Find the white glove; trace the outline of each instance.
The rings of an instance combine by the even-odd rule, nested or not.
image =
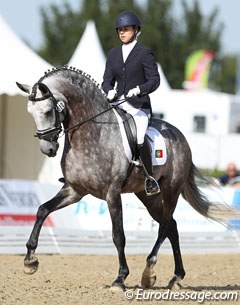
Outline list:
[[[116,97],[117,93],[118,92],[114,89],[110,90],[109,90],[107,95],[107,99],[110,101],[111,101]]]
[[[134,97],[140,94],[140,90],[139,86],[138,86],[134,88],[129,90],[129,92],[128,92],[126,97],[129,98],[130,98]]]

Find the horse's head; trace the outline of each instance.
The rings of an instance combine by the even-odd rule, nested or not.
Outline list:
[[[18,87],[23,91],[29,94],[29,99],[27,108],[29,113],[31,114],[35,122],[37,129],[35,136],[39,138],[41,152],[45,154],[50,157],[54,157],[56,154],[59,146],[58,142],[58,138],[60,133],[62,129],[61,124],[66,114],[66,110],[65,103],[63,97],[59,97],[51,92],[47,85],[41,82],[38,82],[32,87],[23,84],[17,83]]]

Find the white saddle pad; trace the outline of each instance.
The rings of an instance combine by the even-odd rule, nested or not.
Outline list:
[[[155,165],[161,165],[165,164],[167,158],[166,145],[163,137],[159,132],[158,130],[150,126],[149,126],[146,132],[150,139],[149,143],[150,142],[152,150],[152,164]],[[131,151],[126,134],[123,122],[121,118],[115,110],[114,111],[114,112],[118,120],[119,125],[123,144],[125,152],[126,155],[129,161],[129,162],[133,162],[136,163],[136,162],[132,160],[132,155]],[[140,166],[140,163],[136,164]]]

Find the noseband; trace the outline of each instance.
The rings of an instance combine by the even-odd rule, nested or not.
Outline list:
[[[51,142],[57,141],[60,133],[61,133],[62,129],[60,118],[60,112],[61,112],[65,109],[65,105],[63,101],[57,101],[56,99],[51,92],[47,92],[49,93],[40,98],[35,98],[37,97],[30,95],[28,100],[36,102],[48,99],[51,99],[53,106],[53,112],[55,119],[54,125],[55,126],[40,130],[38,129],[35,134],[34,137],[38,137],[38,139],[43,140],[45,140]]]

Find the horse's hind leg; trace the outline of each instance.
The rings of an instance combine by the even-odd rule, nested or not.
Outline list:
[[[146,262],[146,266],[142,274],[141,284],[143,288],[152,288],[155,283],[157,278],[154,271],[154,267],[157,261],[157,255],[160,247],[164,241],[167,235],[166,233],[168,225],[167,223],[160,226],[159,224],[158,238],[151,252],[148,256]]]
[[[160,248],[167,236],[167,232],[170,218],[165,216],[169,214],[164,209],[162,193],[158,194],[154,196],[146,196],[145,192],[140,193],[135,193],[136,196],[141,200],[148,210],[149,214],[159,223],[158,237],[151,252],[148,256],[146,260],[146,266],[143,272],[141,281],[141,285],[145,288],[150,288],[155,284],[156,280],[156,276],[154,271],[154,267],[157,261],[157,255]]]
[[[175,269],[173,278],[170,281],[168,285],[169,290],[170,289],[176,284],[178,284],[180,286],[179,282],[184,278],[185,274],[181,254],[179,242],[179,238],[176,221],[172,218],[170,225],[169,223],[169,228],[167,236],[169,238],[173,251],[174,258],[175,264]]]
[[[185,271],[184,271],[180,248],[179,242],[179,238],[176,221],[172,218],[170,221],[165,223],[165,225],[160,225],[159,228],[158,237],[153,249],[147,258],[146,266],[143,272],[142,276],[141,285],[145,288],[150,288],[154,285],[156,280],[156,276],[153,269],[157,261],[157,256],[159,249],[166,237],[168,237],[170,241],[173,251],[174,258],[175,264],[175,269],[173,278],[169,282],[167,288],[172,289],[175,284],[181,285],[178,283],[183,279],[185,275]]]
[[[168,196],[167,201],[165,202],[172,203],[167,205],[163,203],[162,197],[162,193],[158,195],[150,197],[146,197],[143,193],[137,193],[137,197],[143,202],[151,216],[159,223],[159,227],[157,240],[151,252],[148,256],[146,262],[146,266],[143,272],[142,277],[141,283],[143,287],[148,288],[152,287],[155,283],[156,279],[156,276],[154,272],[154,267],[157,261],[158,252],[164,240],[168,237],[171,243],[173,250],[175,262],[175,274],[169,283],[168,287],[172,288],[174,284],[180,281],[184,277],[185,273],[183,266],[181,257],[177,227],[176,223],[172,216],[176,205],[177,199],[177,195],[173,196]]]
[[[37,247],[39,235],[44,221],[48,215],[52,212],[65,207],[80,200],[82,198],[78,194],[69,187],[63,187],[58,193],[55,197],[43,204],[39,207],[36,216],[36,220],[32,231],[29,239],[26,245],[27,249],[27,253],[24,262],[24,273],[31,274],[37,271],[38,265],[39,263],[37,258],[35,255],[35,251]]]

